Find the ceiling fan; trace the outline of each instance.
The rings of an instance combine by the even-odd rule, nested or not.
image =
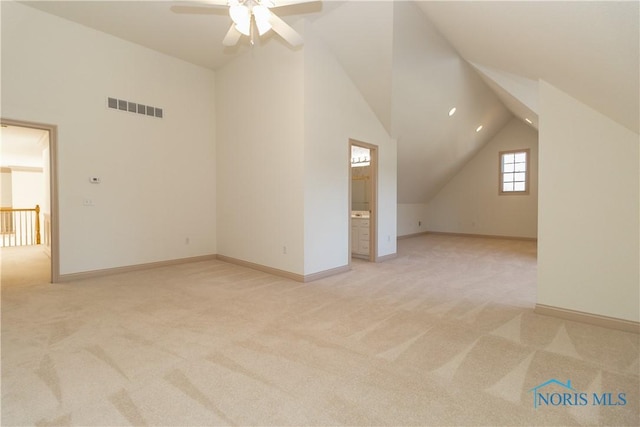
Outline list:
[[[318,1],[319,0],[202,0],[200,1],[178,2],[183,5],[187,3],[205,7],[229,7],[229,14],[233,22],[223,40],[223,46],[235,46],[243,34],[250,37],[250,44],[254,44],[254,34],[257,29],[259,37],[272,30],[294,47],[302,45],[303,39],[292,27],[270,10],[279,7]]]

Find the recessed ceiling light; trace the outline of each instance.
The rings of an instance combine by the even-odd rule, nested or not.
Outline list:
[[[454,107],[450,109],[448,114],[449,116],[453,116],[454,115],[456,111],[456,107]]]
[[[483,126],[481,125],[476,128],[476,132],[480,132],[483,128]]]
[[[525,120],[527,123],[532,124],[532,122],[529,118],[525,118]]]

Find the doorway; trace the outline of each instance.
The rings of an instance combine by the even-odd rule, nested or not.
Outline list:
[[[57,194],[57,127],[53,125],[1,118],[2,145],[2,212],[11,226],[6,232],[13,235],[8,237],[3,235],[2,252],[3,288],[12,284],[54,283],[59,281],[58,201]],[[25,242],[16,238],[16,233],[32,234]],[[16,225],[23,221],[29,225],[23,229]]]
[[[350,248],[351,258],[357,258],[375,262],[377,258],[377,190],[378,156],[377,146],[359,141],[349,140],[349,165],[350,169],[349,192]]]

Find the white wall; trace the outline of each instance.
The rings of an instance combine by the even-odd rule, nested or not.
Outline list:
[[[60,241],[60,273],[64,274],[196,256],[216,253],[215,216],[215,191],[214,76],[213,72],[44,13],[18,3],[2,1],[2,117],[58,125],[58,170]],[[107,96],[115,97],[164,108],[165,118],[159,119],[106,109]],[[89,183],[89,176],[100,176],[103,182],[97,185]],[[83,199],[92,199],[95,206],[83,207]]]
[[[0,174],[0,207],[12,207],[13,198],[12,191],[13,186],[12,183],[12,173],[10,169],[2,167]]]
[[[538,303],[551,306],[639,322],[640,252],[639,246],[640,200],[640,188],[639,135],[586,106],[542,80],[540,88],[540,177],[538,263]]]
[[[350,139],[378,146],[378,243],[377,252],[379,257],[396,253],[396,145],[354,84],[324,43],[314,31],[312,24],[307,24],[304,29],[305,44],[304,53],[304,125],[304,221],[305,275],[347,265],[350,257],[349,232],[350,202],[349,198],[350,164]]]
[[[216,73],[217,138],[218,146],[218,253],[223,255],[298,274],[304,274],[303,263],[304,254],[303,239],[304,138],[303,129],[303,51],[293,52],[275,39],[257,45],[252,51],[239,57]]]
[[[404,236],[426,232],[427,230],[427,204],[398,204],[397,208],[398,228],[398,236]]]
[[[14,169],[12,172],[12,206],[19,209],[26,208],[35,208],[36,205],[43,205],[44,198],[43,194],[44,186],[44,177],[42,171],[37,171]]]
[[[218,253],[224,255],[302,275],[307,275],[346,265],[349,261],[349,138],[379,145],[379,195],[380,201],[378,230],[379,236],[378,256],[395,253],[395,145],[335,58],[313,32],[309,24],[300,23],[298,30],[304,33],[305,49],[294,51],[274,40],[268,41],[247,55],[241,56],[216,73],[218,164]],[[237,117],[246,117],[250,125],[238,126]]]
[[[427,205],[427,230],[432,231],[531,238],[537,238],[538,188],[538,135],[535,130],[515,117],[467,163],[462,170],[457,173]],[[528,195],[499,195],[499,152],[517,149],[530,149],[530,190]]]

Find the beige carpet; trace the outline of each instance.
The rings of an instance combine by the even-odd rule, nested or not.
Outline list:
[[[31,246],[5,247],[0,248],[0,283],[4,292],[12,288],[16,288],[24,290],[24,287],[39,285],[49,282],[51,278],[51,261],[41,245]]]
[[[43,283],[7,283],[12,265],[2,262],[2,425],[191,425],[639,425],[639,336],[534,314],[536,273],[536,244],[531,242],[439,236],[424,236],[399,241],[399,258],[378,265],[354,260],[353,271],[305,285],[215,260],[55,285]],[[534,406],[533,388],[553,378],[586,395],[612,393],[612,404],[624,392],[627,405]],[[547,386],[550,392],[563,393],[557,383]]]

